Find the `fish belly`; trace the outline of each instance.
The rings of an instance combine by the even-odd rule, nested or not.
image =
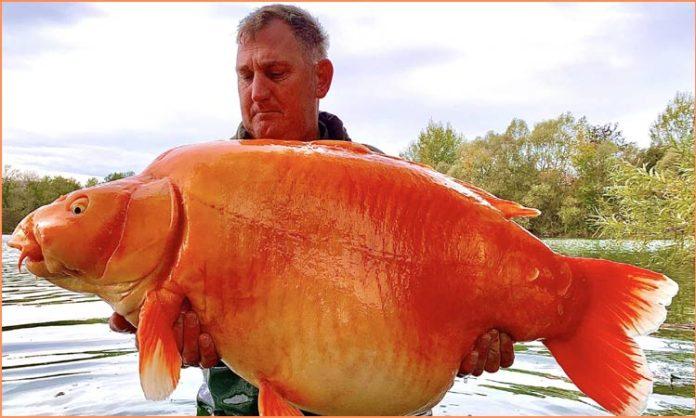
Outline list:
[[[223,321],[231,326],[211,327],[223,359],[230,367],[255,385],[262,379],[269,381],[282,395],[302,409],[325,415],[353,415],[368,414],[395,415],[411,413],[438,400],[451,385],[456,362],[451,353],[421,352],[428,343],[419,341],[417,333],[407,327],[395,312],[390,314],[367,306],[355,307],[355,302],[340,296],[277,288],[268,293],[252,307],[231,313]]]
[[[326,415],[396,415],[413,413],[436,404],[451,385],[460,362],[478,336],[493,327],[509,332],[519,340],[543,337],[562,322],[556,304],[559,297],[554,280],[559,261],[549,249],[488,206],[434,181],[428,176],[399,164],[325,153],[303,157],[283,153],[245,154],[223,155],[186,171],[178,181],[187,218],[181,252],[173,275],[191,301],[225,361],[232,369],[254,384],[266,379],[288,400],[305,410]],[[569,279],[559,286],[569,288]]]

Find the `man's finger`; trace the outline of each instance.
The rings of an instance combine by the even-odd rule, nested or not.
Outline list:
[[[462,376],[467,375],[472,373],[478,361],[478,352],[474,350],[467,355],[462,361],[458,372],[458,376]]]
[[[183,348],[184,326],[184,315],[182,312],[178,317],[173,326],[173,330],[177,346],[178,353],[183,353]]]
[[[129,333],[131,334],[136,332],[136,328],[122,316],[115,312],[110,316],[108,322],[111,330],[116,332],[123,333]]]
[[[205,333],[201,333],[199,337],[198,341],[200,352],[200,367],[205,368],[209,368],[215,366],[219,360],[213,341],[209,334]]]
[[[504,368],[510,367],[514,361],[514,347],[513,342],[511,338],[508,334],[504,333],[500,333],[500,366]]]
[[[497,330],[493,330],[488,333],[491,335],[491,343],[489,347],[487,358],[485,366],[485,371],[490,373],[494,373],[498,371],[500,367],[500,339],[499,334]]]
[[[198,342],[198,338],[200,333],[200,327],[195,312],[189,311],[184,316],[184,325],[182,358],[185,365],[198,365],[200,361]]]
[[[478,339],[474,350],[478,352],[478,360],[476,365],[472,373],[473,376],[480,376],[483,372],[487,360],[489,347],[490,347],[492,337],[490,332],[483,335]]]

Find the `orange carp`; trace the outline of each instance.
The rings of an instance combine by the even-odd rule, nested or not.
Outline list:
[[[598,259],[574,258],[557,254],[509,218],[539,213],[414,163],[374,153],[355,143],[332,141],[299,142],[258,140],[213,142],[175,148],[161,155],[139,175],[67,194],[27,216],[15,230],[10,245],[21,250],[20,260],[31,272],[67,289],[97,294],[138,328],[140,379],[147,399],[165,399],[178,384],[181,362],[172,328],[186,297],[227,366],[260,389],[259,406],[262,415],[295,415],[304,410],[323,415],[405,415],[427,410],[439,402],[451,386],[463,358],[472,350],[476,337],[495,327],[519,341],[542,340],[577,387],[613,414],[634,415],[642,412],[653,385],[643,352],[632,337],[654,331],[663,322],[678,285],[664,275],[628,265]]]

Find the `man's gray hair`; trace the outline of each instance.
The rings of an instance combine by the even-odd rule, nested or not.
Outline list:
[[[317,60],[327,58],[328,40],[328,36],[321,25],[318,20],[306,11],[298,7],[290,5],[273,4],[261,7],[255,10],[240,21],[238,28],[237,39],[237,43],[240,45],[245,37],[250,37],[252,40],[258,32],[265,28],[268,24],[274,20],[279,20],[285,23],[290,27],[296,38],[309,54],[313,60]]]

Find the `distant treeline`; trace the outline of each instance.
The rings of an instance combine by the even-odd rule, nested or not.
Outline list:
[[[431,121],[401,156],[405,158],[427,164],[439,171],[474,184],[498,196],[542,210],[538,218],[519,220],[520,224],[540,237],[592,237],[601,236],[644,240],[669,239],[684,247],[693,235],[694,187],[694,103],[692,94],[679,93],[657,117],[650,129],[650,147],[641,149],[624,137],[616,124],[593,125],[585,117],[577,118],[569,113],[537,123],[531,130],[523,120],[513,119],[504,133],[489,132],[483,136],[469,141],[447,124]],[[62,177],[39,176],[5,167],[3,171],[3,234],[11,233],[18,222],[35,208],[51,202],[61,195],[82,187],[76,180]],[[103,179],[105,183],[134,173],[111,173]],[[84,186],[92,186],[100,182],[93,177]]]
[[[8,234],[12,233],[17,224],[28,214],[37,208],[53,201],[62,195],[84,187],[89,187],[102,183],[96,178],[91,178],[83,185],[74,179],[60,176],[39,176],[33,173],[22,171],[6,166],[3,169],[2,196],[2,234]],[[117,172],[107,175],[102,182],[108,182],[135,174],[131,172]]]
[[[577,118],[569,113],[537,123],[531,130],[523,120],[513,119],[503,134],[491,131],[482,137],[469,141],[447,124],[432,121],[400,156],[429,165],[437,170],[476,185],[498,196],[541,210],[542,214],[536,218],[519,220],[521,224],[536,235],[544,237],[593,237],[632,238],[640,240],[665,239],[675,240],[678,246],[689,246],[693,235],[694,187],[694,100],[692,94],[678,93],[654,122],[649,131],[651,142],[649,148],[639,148],[624,137],[616,124],[593,125],[585,117]]]

